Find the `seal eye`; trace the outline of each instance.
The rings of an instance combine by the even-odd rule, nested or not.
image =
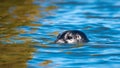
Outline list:
[[[72,39],[72,37],[70,36],[68,36],[67,39]]]

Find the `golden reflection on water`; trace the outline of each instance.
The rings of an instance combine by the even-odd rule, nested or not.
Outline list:
[[[36,6],[38,5],[33,4],[33,0],[1,0],[0,3],[0,68],[26,68],[27,65],[26,64],[27,61],[32,58],[32,57],[31,53],[35,51],[35,50],[32,46],[36,43],[33,43],[31,39],[33,38],[24,37],[20,37],[17,35],[22,34],[26,33],[25,30],[20,29],[22,30],[15,29],[22,26],[42,26],[42,24],[38,24],[30,23],[34,21],[35,21],[35,17],[41,17],[40,13],[41,11],[37,10],[42,7],[40,6]],[[51,6],[47,7],[45,11],[46,11],[46,12],[51,10],[55,8],[52,7]],[[29,32],[32,33],[36,30],[38,29],[33,29]],[[18,43],[19,40],[22,40],[21,44],[20,42]]]

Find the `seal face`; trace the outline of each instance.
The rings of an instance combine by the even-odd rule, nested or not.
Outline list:
[[[66,31],[62,33],[57,36],[57,41],[56,39],[55,43],[81,43],[88,42],[89,41],[87,37],[83,32],[76,30],[69,30],[67,31]]]

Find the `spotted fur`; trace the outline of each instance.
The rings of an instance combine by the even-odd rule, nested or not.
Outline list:
[[[57,41],[56,39],[55,43],[79,43],[88,42],[89,41],[87,37],[83,32],[76,30],[69,30],[67,31],[66,31],[62,33],[57,36]]]

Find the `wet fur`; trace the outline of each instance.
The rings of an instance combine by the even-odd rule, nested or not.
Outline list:
[[[73,40],[74,42],[73,43],[77,43],[88,42],[89,41],[87,37],[83,32],[76,30],[70,30],[63,32],[63,33],[58,35],[57,38],[58,39],[54,42],[57,43],[70,43],[70,40],[71,40],[71,44]],[[68,38],[71,37],[73,38],[71,39]],[[59,41],[60,42],[58,42],[58,41]]]

